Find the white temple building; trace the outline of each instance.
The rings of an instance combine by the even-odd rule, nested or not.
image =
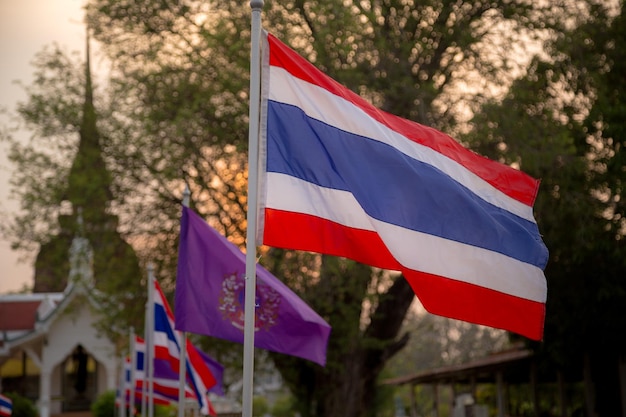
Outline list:
[[[107,391],[116,389],[121,364],[113,342],[98,332],[97,326],[99,311],[94,295],[92,260],[93,255],[87,239],[75,236],[70,252],[70,274],[67,287],[61,293],[41,293],[0,295],[0,392],[13,392],[35,401],[40,417],[47,417],[71,411],[87,411],[98,396]]]

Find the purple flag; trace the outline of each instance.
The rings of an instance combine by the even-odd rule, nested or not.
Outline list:
[[[200,217],[189,208],[183,206],[175,300],[175,325],[176,329],[215,337],[243,344],[245,283],[245,256],[241,250],[212,228]],[[288,287],[264,268],[257,264],[256,312],[255,321],[255,347],[303,358],[324,366],[326,361],[326,349],[331,327]]]

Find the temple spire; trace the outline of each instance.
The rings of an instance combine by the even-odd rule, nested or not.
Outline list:
[[[79,146],[68,177],[68,188],[66,192],[67,199],[72,203],[73,208],[82,207],[85,224],[101,221],[105,216],[105,211],[113,197],[111,191],[111,185],[112,181],[103,158],[100,137],[97,127],[97,120],[93,97],[93,89],[90,64],[90,39],[87,33],[86,41],[85,88],[85,94],[82,112],[82,119],[79,132],[80,136]]]
[[[86,107],[89,106],[93,111],[93,92],[91,75],[90,54],[90,43],[89,30],[87,27],[86,36],[86,53],[85,76],[85,93],[84,112],[86,111]]]

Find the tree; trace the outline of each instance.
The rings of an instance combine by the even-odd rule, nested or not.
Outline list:
[[[587,98],[591,104],[588,115],[582,120],[586,135],[578,144],[581,150],[585,151],[589,164],[586,173],[589,180],[587,191],[597,199],[590,229],[586,237],[592,239],[583,246],[584,258],[575,259],[581,263],[579,271],[585,271],[587,275],[579,278],[584,284],[584,295],[575,299],[586,314],[577,326],[583,341],[580,347],[589,363],[595,394],[595,410],[599,416],[617,415],[623,409],[620,388],[619,366],[626,353],[626,321],[621,313],[626,297],[624,273],[626,269],[624,240],[625,232],[624,182],[626,178],[623,167],[625,155],[624,146],[626,139],[624,118],[626,114],[624,96],[626,85],[622,76],[624,69],[624,52],[616,46],[626,37],[624,3],[620,2],[616,9],[611,9],[611,3],[590,4],[590,19],[583,24],[575,34],[580,41],[570,46],[562,38],[554,46],[568,57],[563,63],[572,77],[571,81],[578,88],[577,92]]]
[[[57,217],[63,209],[60,205],[61,195],[64,191],[72,157],[76,150],[81,117],[80,112],[84,95],[85,76],[82,64],[75,56],[71,57],[57,45],[45,49],[38,53],[32,63],[35,69],[33,85],[24,87],[29,98],[27,102],[18,104],[18,126],[33,133],[28,143],[23,144],[13,137],[10,130],[3,131],[2,140],[9,143],[8,159],[17,167],[11,179],[12,197],[20,201],[21,211],[10,225],[3,224],[2,232],[12,238],[12,246],[17,249],[33,250],[38,242],[43,242],[58,231]]]
[[[88,6],[88,23],[113,65],[110,102],[115,103],[104,125],[107,133],[107,158],[116,178],[118,206],[124,230],[128,232],[143,255],[157,261],[157,269],[171,285],[176,257],[177,220],[184,181],[191,187],[193,207],[236,243],[243,243],[246,203],[246,157],[249,51],[248,9],[239,2],[93,0]],[[466,109],[472,109],[484,101],[483,95],[459,90],[471,77],[485,87],[509,83],[516,63],[504,52],[524,36],[534,36],[533,28],[549,25],[538,6],[522,1],[463,2],[449,1],[306,2],[296,0],[285,2],[267,2],[264,11],[268,27],[326,72],[389,112],[453,132]],[[415,296],[404,279],[350,261],[323,256],[264,249],[261,260],[286,281],[333,326],[326,369],[287,357],[274,357],[278,368],[296,397],[302,416],[362,416],[376,414],[377,380],[386,362],[405,346],[409,336],[400,334],[401,324]]]
[[[548,58],[536,57],[525,76],[514,83],[509,93],[503,100],[486,106],[474,120],[475,129],[469,140],[490,139],[481,143],[483,152],[521,166],[527,172],[543,180],[536,206],[537,219],[550,252],[550,260],[547,267],[548,293],[545,343],[535,346],[551,369],[556,369],[568,380],[586,379],[587,415],[611,416],[621,414],[618,365],[624,354],[626,324],[620,311],[626,297],[624,286],[624,243],[623,167],[624,150],[623,51],[615,46],[625,37],[623,1],[618,8],[606,2],[571,2],[582,13],[546,43]]]
[[[36,135],[26,145],[10,137],[5,138],[11,145],[8,159],[20,167],[13,175],[14,191],[20,198],[22,210],[13,223],[7,225],[3,232],[11,234],[16,246],[38,244],[40,248],[35,263],[35,292],[64,291],[70,275],[70,247],[75,236],[85,237],[94,251],[93,265],[94,283],[98,291],[93,293],[100,307],[107,312],[101,321],[101,329],[110,335],[114,332],[110,329],[140,324],[136,319],[143,317],[141,304],[131,299],[128,294],[142,294],[140,283],[141,275],[137,259],[130,245],[117,233],[117,216],[109,210],[112,199],[112,181],[103,156],[95,106],[89,61],[78,64],[56,47],[38,54],[36,62],[35,82],[27,88],[28,101],[19,105],[18,112],[25,124],[36,128]]]

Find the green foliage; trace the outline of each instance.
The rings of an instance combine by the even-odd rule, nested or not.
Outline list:
[[[12,400],[12,417],[37,417],[38,412],[35,406],[32,401],[18,394],[13,392],[5,393],[3,394]]]
[[[286,395],[278,398],[273,405],[271,409],[270,414],[274,417],[296,417],[297,415],[295,404],[295,399],[290,395]]]
[[[115,400],[116,394],[114,390],[109,390],[100,395],[91,405],[91,411],[94,417],[114,417],[116,413],[115,406]]]
[[[100,395],[91,405],[91,412],[94,417],[113,417],[117,415],[117,408],[115,403],[116,397],[116,392],[113,390],[109,390]],[[176,415],[177,409],[175,405],[166,406],[160,405],[155,405],[154,412],[156,417],[172,417]]]
[[[79,61],[57,46],[42,50],[37,54],[33,63],[35,68],[33,84],[24,87],[28,97],[27,101],[18,105],[19,127],[34,132],[29,142],[22,141],[8,133],[1,136],[0,140],[8,144],[8,160],[19,169],[14,170],[11,179],[12,197],[19,201],[21,210],[13,222],[5,222],[0,227],[0,231],[11,240],[13,247],[27,250],[49,240],[51,235],[59,231],[59,227],[56,221],[70,166],[71,158],[77,147],[80,122],[80,110],[82,104],[85,78]]]
[[[254,396],[253,399],[253,417],[262,417],[267,414],[270,408],[268,402],[266,398],[261,396]]]
[[[377,417],[396,417],[396,407],[400,406],[404,409],[406,409],[405,404],[411,404],[407,401],[406,403],[397,393],[398,389],[396,387],[385,384],[379,383],[378,388],[375,393],[375,398],[373,402],[375,413],[370,414]],[[379,378],[379,382],[390,377],[388,373],[383,371]],[[410,413],[405,413],[405,415],[410,415]]]
[[[154,412],[156,417],[173,417],[177,416],[178,409],[176,404],[172,403],[171,405],[155,405]]]
[[[530,174],[542,180],[535,208],[540,230],[550,251],[550,259],[546,270],[548,293],[544,343],[534,345],[541,354],[543,371],[558,369],[570,380],[581,380],[583,363],[589,361],[595,384],[595,411],[601,416],[614,415],[619,409],[618,377],[617,368],[618,358],[626,353],[626,320],[621,312],[626,299],[624,229],[624,179],[625,110],[623,97],[626,86],[623,75],[625,58],[623,50],[616,47],[626,35],[623,1],[617,9],[607,2],[581,1],[575,3],[580,11],[573,18],[574,25],[563,29],[546,43],[549,59],[535,58],[524,77],[516,81],[502,101],[489,104],[474,120],[474,130],[469,140],[480,144],[483,152],[509,163],[515,163]]]

